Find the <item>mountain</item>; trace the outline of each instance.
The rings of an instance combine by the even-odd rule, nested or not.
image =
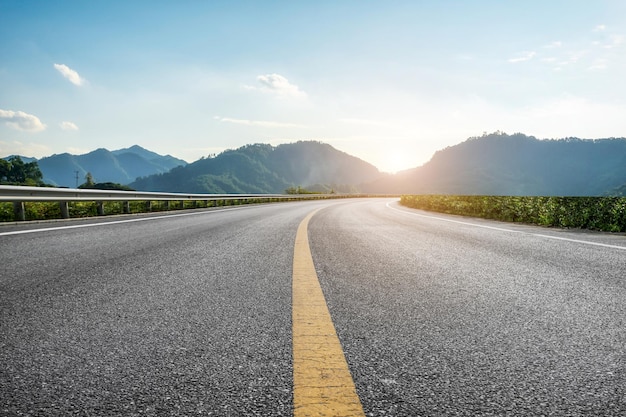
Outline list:
[[[90,172],[96,182],[109,182],[127,184],[139,177],[153,174],[166,172],[180,165],[186,165],[186,162],[168,155],[162,156],[136,145],[130,148],[113,151],[100,148],[84,155],[72,155],[68,153],[58,154],[43,158],[37,161],[44,178],[44,182],[59,186],[73,187],[84,182],[85,175]]]
[[[613,195],[623,191],[626,184],[626,138],[616,138],[589,140],[574,138],[554,140],[542,140],[519,133],[513,135],[497,132],[492,134],[471,138],[461,143],[436,152],[430,161],[422,166],[380,179],[367,185],[364,190],[370,192],[426,194],[503,195],[527,195],[590,196]]]
[[[126,155],[137,156],[149,162],[153,165],[158,167],[173,168],[182,165],[187,165],[186,161],[174,157],[170,155],[161,155],[136,145],[131,147],[113,151],[111,152],[119,158]]]
[[[283,193],[287,188],[300,186],[314,191],[361,192],[391,194],[424,194],[581,196],[626,195],[626,138],[590,139],[573,138],[542,140],[519,133],[511,135],[497,132],[473,138],[436,152],[430,161],[421,166],[395,174],[383,174],[370,164],[321,142],[304,141],[276,146],[261,144],[248,145],[188,164],[169,155],[162,156],[138,146],[112,151],[99,149],[84,155],[61,154],[40,159],[38,163],[47,183],[73,187],[83,181],[89,171],[96,182],[112,182],[127,184],[136,190],[209,193]]]
[[[18,157],[25,163],[29,163],[38,161],[37,160],[37,158],[21,156],[22,155],[11,155],[7,156],[0,159],[9,160],[14,157]]]
[[[267,144],[259,144],[247,145],[238,149],[225,151],[215,157],[202,159],[183,167],[176,168],[169,172],[141,178],[129,185],[134,189],[148,191],[175,191],[195,193],[283,193],[288,187],[301,186],[307,189],[345,191],[358,191],[357,185],[378,179],[382,175],[374,166],[346,153],[340,151],[327,144],[314,141],[301,141],[296,143],[284,144],[275,147]]]

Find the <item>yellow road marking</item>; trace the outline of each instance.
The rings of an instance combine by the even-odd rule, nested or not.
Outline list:
[[[339,340],[336,334],[314,266],[309,246],[307,229],[309,220],[317,211],[313,211],[299,225],[294,249],[292,301],[293,339],[294,414],[295,417],[308,416],[331,416],[336,417],[361,416],[365,415],[352,378]]]

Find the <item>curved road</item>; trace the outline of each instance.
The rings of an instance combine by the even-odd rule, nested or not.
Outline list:
[[[292,279],[295,233],[304,217],[321,207],[308,223],[310,253],[364,413],[369,416],[463,415],[626,415],[626,236],[549,229],[434,214],[402,208],[394,200],[356,199],[336,201],[287,203],[179,213],[0,226],[0,415],[293,415]]]

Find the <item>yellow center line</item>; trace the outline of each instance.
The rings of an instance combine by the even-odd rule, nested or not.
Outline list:
[[[364,412],[353,381],[339,340],[336,333],[314,266],[309,246],[307,229],[310,218],[315,214],[317,210],[308,215],[299,225],[294,249],[292,301],[293,339],[294,412],[294,417],[309,416],[331,416],[335,417],[364,416]]]

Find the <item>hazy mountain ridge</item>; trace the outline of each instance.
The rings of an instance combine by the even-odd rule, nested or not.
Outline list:
[[[590,139],[573,138],[542,140],[519,133],[513,135],[497,132],[492,134],[471,138],[459,144],[437,151],[430,161],[422,166],[387,177],[368,185],[365,189],[370,192],[380,192],[424,194],[507,195],[524,195],[595,196],[619,194],[626,182],[626,138]]]
[[[314,141],[302,141],[279,145],[275,147],[267,144],[259,144],[247,145],[234,150],[227,150],[212,158],[204,158],[186,166],[177,168],[168,173],[141,178],[129,185],[134,189],[149,191],[158,191],[212,193],[283,193],[288,187],[299,186],[307,187],[316,184],[318,188],[335,184],[335,191],[354,191],[356,185],[379,178],[381,174],[376,167],[344,152],[338,150],[327,144]]]
[[[80,155],[74,155],[67,153],[57,154],[39,159],[21,157],[25,161],[37,161],[39,167],[43,174],[43,179],[45,183],[58,186],[73,187],[77,186],[77,174],[78,176],[78,184],[83,184],[87,172],[91,173],[96,182],[109,182],[127,184],[139,177],[153,174],[167,172],[178,165],[187,165],[185,161],[173,157],[169,155],[163,156],[135,145],[129,148],[112,151],[102,148]]]
[[[95,181],[128,184],[136,190],[209,193],[283,193],[287,188],[300,186],[317,191],[358,192],[394,194],[518,195],[589,196],[626,195],[626,138],[588,139],[573,138],[542,140],[519,133],[511,135],[498,132],[473,138],[438,151],[423,165],[394,175],[382,173],[372,165],[319,141],[303,141],[275,146],[267,144],[253,144],[225,151],[214,157],[203,158],[190,164],[170,156],[162,156],[138,146],[114,151],[99,149],[84,155],[60,154],[38,160],[45,182],[74,187],[76,183],[75,171],[79,171],[79,183],[84,182],[85,173],[91,172]]]

